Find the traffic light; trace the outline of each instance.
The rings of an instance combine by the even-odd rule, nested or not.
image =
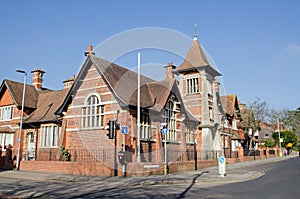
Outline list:
[[[107,131],[108,129],[108,134],[107,134],[109,138],[110,139],[114,139],[115,133],[115,121],[108,120],[110,121],[106,124],[108,124],[108,128]]]

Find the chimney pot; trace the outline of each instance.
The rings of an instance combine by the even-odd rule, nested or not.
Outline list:
[[[88,51],[87,51],[84,53],[86,57],[87,56],[90,54],[96,55],[95,54],[93,51],[93,49],[92,45],[89,45],[88,47]]]
[[[65,88],[70,88],[73,84],[75,79],[75,75],[72,76],[72,77],[68,79],[63,81],[64,87]]]
[[[176,67],[177,66],[174,66],[172,62],[169,62],[167,66],[164,66],[164,67],[166,70],[166,79],[169,80],[174,79],[174,73],[173,72]]]
[[[43,76],[43,75],[45,72],[39,68],[34,69],[36,70],[31,71],[33,77],[32,79],[32,83],[35,87],[36,89],[40,90],[42,88]]]

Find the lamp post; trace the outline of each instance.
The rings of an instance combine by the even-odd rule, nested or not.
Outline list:
[[[22,70],[16,70],[16,72],[21,73],[25,74],[24,75],[23,87],[22,104],[20,120],[20,128],[18,140],[18,150],[17,155],[16,170],[19,170],[20,162],[20,153],[22,133],[23,120],[24,104],[25,95],[26,89],[26,85],[27,75],[26,71]]]
[[[279,156],[282,157],[282,153],[281,142],[280,127],[279,122],[279,117],[277,120],[277,127],[279,139],[279,145],[280,149],[279,150]]]

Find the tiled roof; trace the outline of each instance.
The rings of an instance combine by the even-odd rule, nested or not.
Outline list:
[[[118,98],[122,100],[124,104],[129,105],[136,105],[136,101],[131,101],[132,95],[136,92],[138,80],[138,74],[126,68],[120,66],[116,64],[112,63],[97,56],[90,54],[89,56],[92,61],[99,72],[99,74],[103,74],[103,78],[105,78],[110,87],[114,90],[115,94],[117,94]],[[141,89],[140,87],[141,93],[141,107],[147,107],[151,104],[153,104],[153,100],[148,92],[148,87],[147,83],[155,81],[151,79],[142,75],[141,76],[140,81]]]
[[[211,67],[201,46],[196,36],[195,36],[193,41],[187,54],[182,64],[174,70],[176,71],[175,72],[195,71],[196,71],[199,69],[204,69],[208,71],[214,76],[220,76],[221,74],[216,70],[212,67]]]
[[[52,121],[56,121],[57,119],[56,115],[55,114],[56,110],[62,105],[62,103],[66,96],[69,90],[69,89],[70,88],[56,91],[45,91],[39,94],[38,98],[37,107],[35,111],[31,114],[30,113],[29,117],[24,120],[24,123],[46,122]]]
[[[183,62],[176,70],[186,70],[191,68],[204,66],[209,65],[209,63],[200,45],[199,41],[195,37],[186,56],[184,61]]]
[[[77,88],[80,81],[81,76],[85,73],[86,68],[89,64],[93,64],[99,73],[112,90],[118,101],[122,106],[137,106],[137,92],[138,74],[128,69],[118,65],[110,62],[92,54],[89,54],[86,59],[78,74],[72,87],[62,106],[58,109],[57,114],[61,114],[61,113],[67,105],[72,94],[72,92],[75,92]],[[141,85],[140,90],[141,95],[140,96],[141,108],[147,108],[154,111],[161,111],[165,104],[171,92],[178,92],[179,94],[178,88],[174,89],[175,84],[176,84],[175,80],[165,81],[158,82],[145,76],[141,75],[140,81]],[[188,119],[195,120],[199,121],[194,118],[193,119],[191,114],[187,114]]]
[[[223,109],[224,107],[225,112],[231,116],[233,116],[235,112],[235,111],[239,109],[238,107],[237,96],[234,94],[230,95],[222,96],[221,95],[220,100],[222,104]]]
[[[15,102],[16,106],[22,106],[23,85],[23,83],[13,81],[5,79],[2,84],[0,90],[2,92],[4,92],[4,87],[6,87],[10,93],[12,97]],[[36,108],[37,98],[38,100],[38,95],[40,91],[36,90],[34,86],[32,85],[27,85],[29,84],[26,85],[25,98],[24,107],[31,108]]]

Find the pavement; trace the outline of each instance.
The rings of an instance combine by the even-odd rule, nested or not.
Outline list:
[[[213,186],[230,183],[241,182],[247,181],[258,178],[264,175],[264,171],[257,170],[250,168],[252,167],[268,163],[286,160],[289,158],[294,158],[299,156],[297,154],[293,154],[286,157],[276,157],[270,158],[237,163],[231,164],[226,164],[226,176],[219,175],[219,167],[212,167],[194,171],[188,171],[173,173],[166,175],[137,176],[122,177],[118,176],[105,177],[103,176],[87,176],[63,174],[51,173],[36,172],[26,171],[4,171],[0,172],[0,178],[15,178],[27,180],[44,181],[62,182],[79,183],[84,182],[109,184],[112,186],[126,185],[131,186],[139,186],[163,184],[184,184],[188,183],[190,184],[194,183],[201,184],[204,186]]]

